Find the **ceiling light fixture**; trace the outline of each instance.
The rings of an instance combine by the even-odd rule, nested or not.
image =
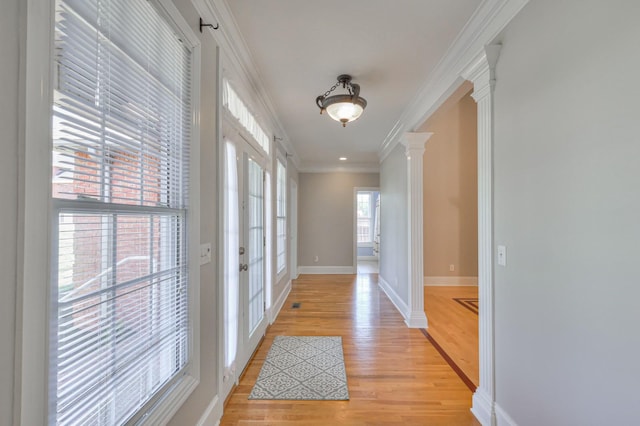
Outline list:
[[[316,103],[320,109],[321,114],[326,110],[331,118],[342,123],[343,127],[346,127],[346,123],[351,122],[359,118],[367,105],[367,101],[363,98],[359,96],[360,88],[359,84],[351,83],[352,76],[344,74],[337,77],[337,83],[332,86],[325,94],[316,98]],[[339,86],[347,90],[348,93],[329,96]]]
[[[340,157],[339,160],[342,161],[346,161],[347,159],[347,157]]]

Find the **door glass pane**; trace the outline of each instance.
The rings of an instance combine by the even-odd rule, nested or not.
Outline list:
[[[263,208],[264,204],[263,181],[263,172],[260,166],[252,160],[248,160],[248,201],[247,205],[248,209],[247,213],[248,227],[248,249],[249,298],[248,309],[249,307],[248,323],[249,331],[251,334],[263,318],[264,310],[263,294],[264,282],[264,222]]]

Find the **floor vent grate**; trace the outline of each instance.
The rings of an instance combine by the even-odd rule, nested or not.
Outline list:
[[[301,303],[299,302],[294,302],[291,307],[293,308],[291,309],[299,309],[301,307]]]

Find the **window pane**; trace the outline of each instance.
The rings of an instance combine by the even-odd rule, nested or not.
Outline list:
[[[279,159],[277,165],[277,201],[276,225],[277,239],[277,272],[280,273],[286,268],[286,171],[285,167]]]
[[[124,424],[175,378],[187,364],[189,335],[186,243],[191,115],[191,53],[163,16],[147,0],[56,0],[55,9],[54,87],[52,113],[52,190],[57,230],[53,235],[57,258],[52,259],[49,370],[49,424]]]
[[[56,415],[58,423],[63,424],[93,420],[98,424],[117,424],[127,419],[186,362],[187,299],[184,290],[186,275],[186,262],[174,237],[184,225],[184,217],[171,215],[97,214],[67,212],[59,215],[57,313],[55,320],[56,364]]]
[[[253,115],[242,100],[231,86],[228,81],[225,80],[223,86],[223,103],[227,109],[254,138],[267,154],[269,154],[269,148],[270,140],[266,133],[258,123]]]
[[[368,243],[372,242],[372,230],[372,192],[357,192],[357,243]]]

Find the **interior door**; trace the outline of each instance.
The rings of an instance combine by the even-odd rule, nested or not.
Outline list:
[[[263,337],[268,323],[265,313],[265,224],[264,169],[245,152],[241,159],[242,164],[239,170],[242,174],[241,197],[242,205],[239,211],[241,217],[240,248],[240,321],[240,334],[239,339],[238,362],[239,372],[243,370]]]

